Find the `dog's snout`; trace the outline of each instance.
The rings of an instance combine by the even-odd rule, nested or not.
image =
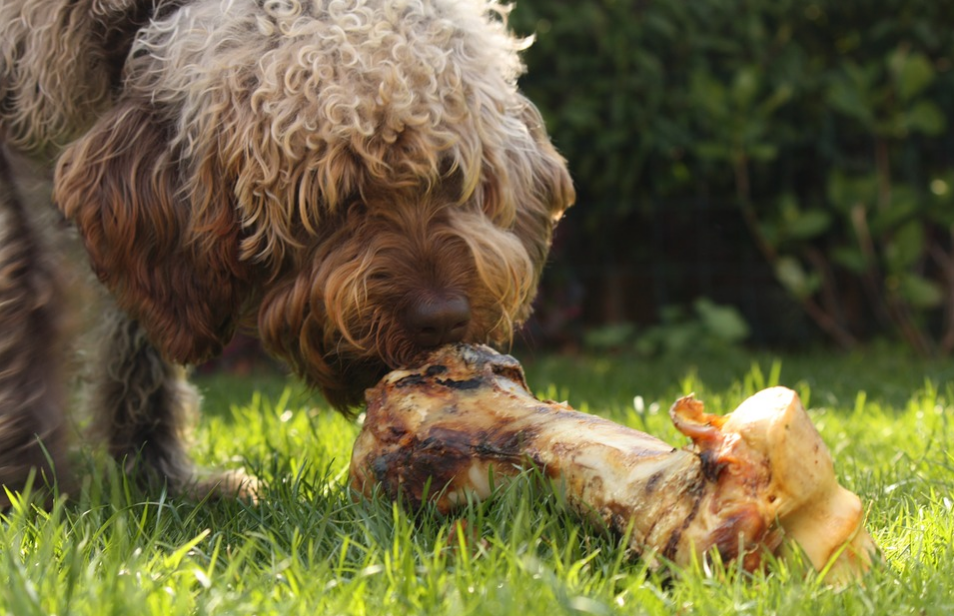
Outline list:
[[[406,313],[406,321],[410,336],[414,343],[422,347],[433,347],[463,341],[471,318],[470,304],[464,296],[455,295],[438,297],[423,297],[411,304]]]

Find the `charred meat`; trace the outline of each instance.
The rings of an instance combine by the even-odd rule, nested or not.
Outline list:
[[[538,400],[529,392],[521,366],[515,359],[481,346],[458,345],[439,349],[421,367],[392,372],[367,393],[368,408],[364,427],[355,445],[350,468],[353,488],[368,495],[377,485],[388,496],[415,508],[426,498],[447,513],[470,498],[486,499],[492,491],[490,477],[509,477],[532,465],[563,486],[568,502],[578,513],[622,533],[631,527],[631,548],[649,558],[661,557],[683,566],[716,550],[724,561],[739,559],[746,570],[757,569],[766,553],[786,554],[796,543],[819,571],[828,566],[830,578],[845,578],[867,569],[875,546],[864,528],[861,500],[836,482],[831,456],[793,391],[779,386],[757,393],[728,416],[705,414],[702,403],[690,396],[678,400],[669,411],[676,427],[693,442],[678,449],[654,437],[555,402]]]

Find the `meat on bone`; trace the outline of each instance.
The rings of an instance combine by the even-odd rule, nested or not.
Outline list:
[[[378,486],[389,497],[416,508],[427,497],[441,512],[450,512],[470,498],[485,499],[492,493],[491,477],[506,478],[534,465],[564,488],[568,504],[581,515],[605,524],[620,533],[630,530],[630,547],[650,559],[659,556],[682,566],[717,550],[724,562],[739,559],[746,571],[758,568],[767,552],[786,557],[797,544],[818,571],[827,570],[829,580],[847,579],[868,569],[875,546],[863,525],[864,513],[860,499],[837,483],[830,454],[794,391],[778,386],[756,393],[727,416],[705,414],[702,403],[690,396],[679,399],[669,412],[677,429],[693,441],[688,447],[676,448],[652,436],[599,417],[576,411],[565,404],[536,399],[528,389],[522,368],[515,359],[482,346],[458,345],[438,349],[418,368],[393,371],[367,393],[368,408],[363,428],[354,446],[350,469],[353,488],[368,495]]]

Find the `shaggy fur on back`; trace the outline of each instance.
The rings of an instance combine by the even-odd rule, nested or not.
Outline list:
[[[406,315],[416,303],[450,295],[463,298],[471,310],[464,341],[506,343],[529,313],[555,224],[575,196],[564,161],[549,142],[539,112],[516,88],[523,68],[517,53],[528,43],[508,33],[503,6],[484,0],[7,0],[0,7],[0,131],[7,157],[26,157],[54,169],[52,200],[78,230],[95,271],[132,327],[145,335],[103,336],[127,351],[145,343],[154,360],[170,364],[193,364],[216,356],[239,328],[260,336],[265,347],[344,410],[360,402],[362,393],[389,369],[411,362],[423,351],[408,332]],[[114,417],[134,377],[112,378],[94,414]],[[146,440],[175,441],[164,433],[115,437],[114,455],[129,455]],[[160,396],[143,405],[153,417],[181,416]],[[16,410],[0,406],[0,417],[28,413],[23,402]],[[12,212],[25,205],[10,198],[2,210]],[[160,378],[173,391],[173,371]]]

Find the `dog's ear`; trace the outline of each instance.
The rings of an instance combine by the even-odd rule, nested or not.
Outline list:
[[[169,141],[169,129],[147,102],[124,102],[102,117],[90,131],[67,148],[58,162],[55,178],[54,199],[64,214],[76,224],[85,242],[95,272],[115,296],[118,304],[140,322],[154,343],[168,359],[181,363],[197,363],[217,354],[233,334],[238,311],[249,284],[245,265],[238,258],[239,227],[236,222],[230,193],[220,174],[203,172],[203,194],[190,194],[183,190],[183,178],[198,171],[186,168]]]
[[[565,210],[575,202],[576,194],[566,161],[558,152],[552,143],[545,128],[543,119],[536,107],[528,101],[523,113],[523,120],[526,124],[529,132],[538,149],[537,160],[534,171],[533,191],[545,206],[552,220],[556,221],[561,218]]]
[[[526,127],[529,143],[510,155],[510,189],[513,193],[515,213],[514,232],[520,238],[528,252],[539,276],[549,250],[553,228],[563,215],[564,211],[574,203],[576,195],[566,162],[553,145],[545,129],[543,120],[539,112],[533,104],[526,100],[519,118]]]

